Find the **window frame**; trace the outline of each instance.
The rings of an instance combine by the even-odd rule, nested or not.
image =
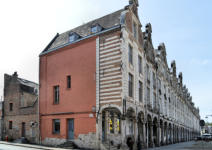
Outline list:
[[[139,54],[138,56],[138,70],[139,74],[142,74],[143,72],[142,62],[142,58]]]
[[[115,127],[114,122],[115,124],[115,118],[114,113],[110,112],[109,126],[109,130],[111,134],[114,134],[115,132]]]
[[[68,75],[66,79],[67,79],[67,89],[71,89],[71,75]]]
[[[61,124],[60,119],[53,119],[52,122],[52,133],[55,134],[60,134],[60,132]],[[56,125],[54,124],[59,123],[59,131],[56,131]]]
[[[143,102],[143,84],[140,80],[139,83],[139,102]]]
[[[134,91],[133,87],[134,85],[134,78],[132,74],[130,72],[129,74],[128,77],[129,75],[128,80],[128,93],[129,97],[133,98],[134,96],[133,97],[134,93],[133,95]]]
[[[13,125],[13,121],[9,121],[9,129],[12,130]]]
[[[60,94],[59,85],[55,85],[57,86],[53,86],[53,96],[54,96],[53,100],[53,104],[56,104],[54,105],[59,104],[60,99],[60,95],[59,92]]]
[[[13,103],[9,103],[9,110],[10,112],[13,111]]]
[[[133,33],[133,36],[137,41],[138,37],[138,27],[135,21],[133,21],[132,29]]]
[[[151,88],[147,87],[147,101],[149,105],[150,103],[150,89]]]
[[[128,48],[128,60],[129,64],[133,65],[133,48],[129,43]]]

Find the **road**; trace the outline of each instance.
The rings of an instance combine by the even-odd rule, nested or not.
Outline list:
[[[0,150],[37,150],[39,149],[25,147],[16,146],[12,145],[0,144]]]
[[[212,150],[212,142],[208,142],[200,141],[196,142],[192,141],[193,142],[186,142],[175,144],[154,148],[148,149],[151,150]],[[37,150],[40,148],[31,148],[18,146],[3,144],[0,143],[0,150]],[[51,149],[50,147],[49,149]],[[53,147],[52,149],[54,149]]]
[[[170,145],[166,146],[159,147],[150,149],[151,150],[212,150],[212,142],[198,141],[199,142],[192,141],[190,142],[186,142],[175,144]]]

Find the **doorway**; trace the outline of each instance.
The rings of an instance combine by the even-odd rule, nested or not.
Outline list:
[[[25,122],[22,122],[22,129],[21,136],[24,137],[25,137]]]
[[[74,138],[74,119],[68,119],[68,140],[73,140]]]

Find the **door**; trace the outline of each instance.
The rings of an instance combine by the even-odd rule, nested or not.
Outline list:
[[[21,133],[22,137],[25,137],[25,122],[22,122],[22,135]]]
[[[74,119],[68,119],[68,139],[70,140],[74,139]]]

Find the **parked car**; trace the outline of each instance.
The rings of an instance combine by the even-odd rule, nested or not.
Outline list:
[[[210,134],[203,134],[202,136],[202,140],[207,141],[208,141],[212,140],[212,135]]]

